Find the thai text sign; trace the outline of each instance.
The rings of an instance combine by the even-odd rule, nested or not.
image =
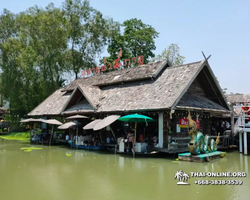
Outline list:
[[[179,121],[179,127],[184,128],[188,128],[188,119],[182,118],[180,118]],[[200,121],[198,121],[200,120],[196,121],[197,127],[197,129],[200,129]]]
[[[122,49],[121,49],[118,55],[118,58],[111,64],[112,63],[107,63],[107,59],[105,57],[104,60],[103,59],[104,63],[102,66],[98,66],[94,68],[89,68],[86,70],[82,70],[82,73],[81,73],[83,77],[86,77],[86,75],[90,75],[95,73],[96,74],[100,74],[100,72],[105,72],[106,70],[117,69],[121,67],[122,65],[122,63],[120,61],[120,58],[122,55]],[[141,54],[141,56],[131,58],[134,65],[136,65],[138,63],[139,65],[143,65],[144,63],[144,58]],[[130,59],[126,59],[122,60],[121,61],[123,61],[123,66],[130,66],[131,62]]]

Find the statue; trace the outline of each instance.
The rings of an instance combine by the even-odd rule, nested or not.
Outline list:
[[[207,135],[204,138],[204,135],[200,132],[197,130],[197,126],[195,121],[191,119],[190,111],[188,111],[188,132],[191,137],[190,139],[189,150],[192,156],[193,155],[203,154],[207,153],[217,151],[217,146],[219,142],[219,138],[220,134],[219,132],[216,140],[217,141],[215,141]]]

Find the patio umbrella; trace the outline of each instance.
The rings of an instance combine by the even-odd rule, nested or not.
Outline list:
[[[22,120],[19,122],[23,123],[34,122],[44,122],[44,119],[38,118],[40,119],[29,118],[27,119]],[[31,125],[30,127],[30,136],[31,134]]]
[[[58,127],[58,129],[67,129],[73,127],[71,126],[76,126],[77,124],[73,122],[68,122]]]
[[[119,118],[120,118],[120,115],[111,115],[105,118],[95,125],[93,129],[94,131],[99,130],[110,125],[111,124]],[[110,128],[110,129],[114,137],[115,140],[115,135],[111,127]]]
[[[89,117],[81,115],[75,115],[73,116],[68,117],[65,119],[85,119],[89,118]]]
[[[44,123],[55,125],[61,125],[63,124],[59,121],[55,119],[51,119],[47,120],[43,120]]]
[[[93,129],[97,123],[98,123],[103,120],[100,119],[97,119],[93,121],[83,127],[84,130]]]
[[[31,118],[28,118],[28,119],[21,120],[20,122],[23,123],[30,122],[35,119]]]
[[[67,120],[71,120],[84,119],[88,119],[89,117],[81,115],[73,115],[75,116],[71,116],[66,118]],[[76,136],[78,139],[78,128],[77,126],[76,132]]]
[[[48,120],[43,120],[43,123],[45,123],[53,125],[52,128],[50,139],[50,141],[49,145],[51,145],[52,135],[54,127],[54,125],[61,125],[63,124],[59,121],[55,119],[50,119]]]
[[[23,123],[26,122],[44,122],[44,119],[38,118],[40,119],[29,118],[27,119],[26,119],[19,121]]]
[[[131,115],[127,115],[122,117],[118,119],[120,121],[135,122],[135,133],[133,143],[133,156],[135,156],[135,148],[136,138],[136,134],[137,122],[145,122],[147,125],[147,122],[154,122],[155,120],[147,116],[138,114],[129,114]]]

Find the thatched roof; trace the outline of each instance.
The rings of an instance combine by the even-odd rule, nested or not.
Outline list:
[[[31,116],[35,116],[48,115],[57,115],[61,114],[63,107],[66,103],[69,98],[70,98],[71,94],[72,93],[66,92],[61,92],[62,88],[61,88],[57,90],[47,98],[34,109],[27,115]]]
[[[205,70],[204,66],[208,66],[207,61],[204,60],[179,66],[173,66],[169,67],[167,61],[161,61],[123,70],[118,70],[104,74],[85,78],[77,79],[64,88],[55,92],[28,115],[38,115],[50,113],[56,113],[67,114],[71,113],[102,112],[153,110],[176,108],[176,106],[193,107],[214,110],[225,110],[225,103],[221,106],[214,102],[202,99],[198,99],[204,102],[200,103],[192,97],[185,95],[185,93],[195,79],[200,73],[202,69],[207,77],[210,72],[210,80],[212,76],[209,67]],[[70,98],[64,99],[63,95],[66,91],[68,92],[73,91]],[[80,96],[84,97],[86,101],[77,102]],[[47,104],[56,106],[52,108],[49,113]],[[59,106],[58,103],[59,101],[65,105]],[[56,100],[56,98],[63,98],[62,100]],[[218,95],[219,89],[217,88],[218,93],[213,95]],[[213,88],[217,87],[214,83]],[[200,79],[204,79],[201,75]],[[211,89],[209,92],[211,96]]]
[[[227,98],[229,102],[233,104],[238,103],[250,102],[250,94],[238,94],[240,95],[236,94],[231,94],[233,95],[226,95]]]

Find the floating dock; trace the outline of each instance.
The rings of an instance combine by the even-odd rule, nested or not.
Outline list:
[[[183,161],[196,162],[209,162],[211,160],[219,158],[223,158],[226,154],[226,152],[217,151],[213,152],[204,154],[196,155],[192,155],[189,153],[182,153],[178,154],[179,161]]]

